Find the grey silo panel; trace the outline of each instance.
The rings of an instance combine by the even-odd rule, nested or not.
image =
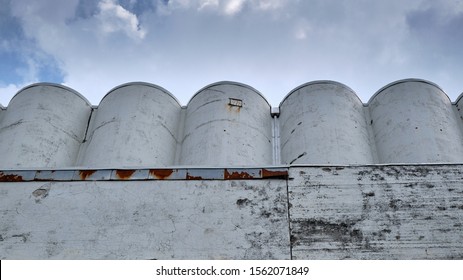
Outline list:
[[[174,164],[177,141],[177,129],[181,107],[176,99],[164,89],[154,85],[143,83],[130,83],[118,87],[114,89],[104,97],[95,113],[94,119],[87,135],[87,139],[79,165],[93,168],[110,167],[157,166],[166,166]]]
[[[71,89],[60,85],[42,83],[29,86],[18,92],[13,98],[3,116],[0,126],[0,152],[1,156],[0,168],[60,168],[74,166],[79,148],[84,138],[87,122],[91,111],[91,107],[87,100]]]
[[[461,162],[463,158],[462,138],[457,118],[452,109],[452,105],[447,95],[436,85],[423,80],[409,79],[392,83],[379,90],[372,98],[369,103],[370,112],[373,130],[380,163],[442,163]]]
[[[292,91],[282,102],[280,106],[280,118],[281,155],[283,164],[368,164],[373,163],[370,140],[362,103],[355,93],[345,85],[331,81],[316,81],[301,86]]]
[[[4,107],[0,104],[0,125],[2,120],[5,110],[6,112],[6,108]]]
[[[257,91],[246,85],[229,82],[221,82],[209,86],[199,91],[189,102],[186,113],[184,135],[180,160],[180,165],[217,166],[245,166],[272,165],[272,119],[270,115],[270,105]]]

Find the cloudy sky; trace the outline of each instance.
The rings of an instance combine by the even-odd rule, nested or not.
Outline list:
[[[261,92],[276,107],[287,93],[301,84],[315,80],[334,80],[349,85],[365,103],[380,87],[397,80],[407,78],[420,78],[432,81],[442,87],[454,102],[463,89],[463,0],[394,0],[382,1],[360,0],[120,0],[0,0],[0,104],[6,106],[13,95],[24,86],[37,82],[51,82],[64,84],[78,91],[96,105],[110,89],[125,82],[142,81],[157,84],[171,91],[184,106],[195,92],[210,83],[227,80],[248,84]]]

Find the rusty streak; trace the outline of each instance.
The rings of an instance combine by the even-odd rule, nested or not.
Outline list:
[[[149,172],[152,176],[158,179],[163,180],[164,180],[171,176],[174,171],[173,169],[151,169]]]
[[[278,170],[274,171],[266,169],[262,169],[262,171],[261,176],[262,174],[262,179],[272,178],[279,179],[284,179],[288,178],[288,171],[286,170]]]
[[[96,172],[96,170],[80,170],[79,173],[81,179],[84,180],[85,180]]]
[[[116,175],[119,179],[126,180],[130,179],[131,177],[135,172],[135,170],[116,170]]]
[[[188,172],[186,175],[186,180],[202,180],[204,179],[200,176],[191,176]]]
[[[231,173],[226,169],[224,169],[224,178],[225,180],[242,179],[253,179],[254,177],[246,172],[238,172],[236,171]]]
[[[3,182],[21,182],[23,181],[23,177],[19,175],[11,174],[5,174],[2,172],[0,172],[0,181]]]

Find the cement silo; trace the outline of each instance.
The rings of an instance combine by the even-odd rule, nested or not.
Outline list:
[[[369,164],[373,162],[370,140],[362,102],[352,90],[346,86],[337,82],[329,81],[315,81],[303,85],[290,92],[280,105],[280,118],[281,156],[283,164]]]
[[[180,160],[180,164],[184,165],[205,166],[263,166],[272,164],[272,119],[270,113],[270,106],[264,97],[254,89],[246,85],[232,82],[220,82],[208,86],[200,90],[189,102],[186,113],[184,134]]]
[[[87,100],[75,91],[64,86],[55,84],[40,83],[28,86],[17,93],[12,99],[3,115],[0,125],[0,168],[60,168],[74,166],[80,145],[83,141],[91,110],[91,106]]]
[[[176,98],[163,88],[150,84],[137,82],[122,85],[111,90],[102,100],[93,115],[93,119],[87,136],[87,140],[81,152],[80,165],[88,167],[96,167],[100,168],[109,167],[165,166],[174,165],[177,142],[177,132],[181,108]]]
[[[457,119],[448,96],[436,85],[428,81],[413,79],[408,79],[394,82],[382,88],[371,98],[369,105],[372,124],[380,163],[444,163],[459,162],[463,159],[462,138]]]

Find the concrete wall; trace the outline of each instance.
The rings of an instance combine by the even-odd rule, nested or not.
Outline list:
[[[290,255],[286,187],[286,181],[186,181],[54,182],[0,183],[0,259],[287,259]]]
[[[463,216],[463,187],[460,181],[463,170],[462,165],[420,166],[405,166],[338,167],[312,167],[291,168],[289,186],[292,255],[293,259],[463,259],[463,234],[462,230]]]
[[[120,170],[79,171],[41,172],[22,171],[16,173],[0,172],[0,259],[297,259],[463,259],[463,186],[460,181],[463,176],[463,165],[373,165],[369,166],[333,166],[289,167],[287,180],[282,175],[286,172],[262,169],[258,172],[249,169],[235,170],[210,169],[202,171],[202,178],[187,175],[201,170],[150,171],[157,178],[142,176],[143,170],[133,171],[129,179],[116,176]]]

